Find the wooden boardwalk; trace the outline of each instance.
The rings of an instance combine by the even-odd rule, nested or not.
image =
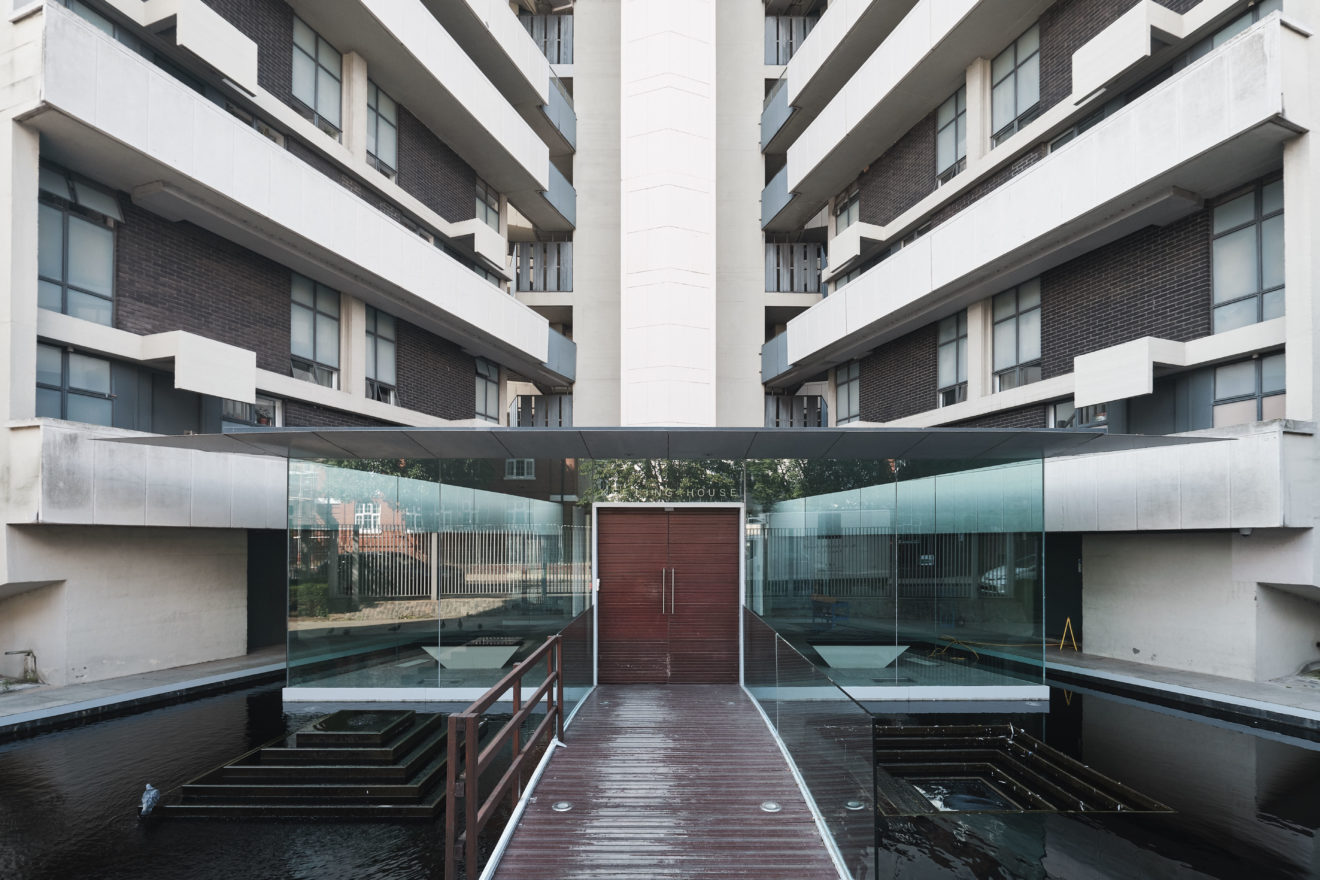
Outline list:
[[[736,685],[617,685],[599,687],[580,710],[566,736],[567,747],[558,749],[544,773],[495,873],[496,880],[550,880],[554,878],[740,878],[810,880],[839,877],[813,818],[768,727],[748,696]],[[769,800],[781,805],[780,812],[764,812],[760,805]],[[570,802],[571,810],[556,813],[551,807],[558,802]]]

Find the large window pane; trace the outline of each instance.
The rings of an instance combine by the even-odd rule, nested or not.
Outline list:
[[[1262,320],[1268,320],[1282,316],[1285,312],[1285,291],[1281,289],[1265,293],[1262,298]]]
[[[315,357],[313,337],[313,314],[295,303],[292,307],[291,318],[291,352],[294,356],[311,360]]]
[[[1256,300],[1252,298],[1216,308],[1214,312],[1213,323],[1213,332],[1218,333],[1245,326],[1257,322],[1257,305]]]
[[[96,398],[75,394],[70,394],[67,399],[68,419],[73,421],[110,426],[112,422],[112,404],[110,400],[102,398]]]
[[[1041,355],[1041,342],[1040,335],[1041,325],[1039,309],[1033,309],[1021,314],[1018,320],[1018,348],[1019,356],[1018,363],[1024,363],[1039,359]]]
[[[1268,215],[1283,210],[1284,206],[1283,195],[1283,181],[1280,179],[1264,185],[1262,189],[1262,215]]]
[[[1264,221],[1261,225],[1262,249],[1262,272],[1263,288],[1268,289],[1284,284],[1284,218],[1282,214]]]
[[[994,350],[993,358],[995,370],[1001,370],[1015,365],[1017,353],[1016,330],[1015,321],[1009,320],[995,326],[993,346]]]
[[[1255,215],[1255,196],[1253,191],[1216,207],[1213,213],[1213,231],[1217,234],[1252,221]]]
[[[61,409],[61,393],[52,389],[38,388],[36,392],[36,406],[35,415],[39,418],[62,418]]]
[[[337,368],[339,364],[339,325],[337,319],[319,313],[316,317],[316,361],[324,365]]]
[[[1017,107],[1020,114],[1038,103],[1040,94],[1039,55],[1035,55],[1026,61],[1019,67],[1016,75],[1017,83]]]
[[[314,285],[312,281],[304,276],[295,274],[292,278],[292,297],[293,301],[311,308],[315,306]]]
[[[316,66],[313,58],[296,50],[293,52],[292,71],[292,95],[309,107],[315,109],[315,88]]]
[[[68,359],[69,373],[69,387],[108,394],[110,390],[110,365],[108,361],[71,352]]]
[[[310,56],[314,57],[316,53],[316,44],[317,40],[315,32],[304,22],[295,16],[293,23],[293,39],[294,45],[300,48]]]
[[[39,273],[43,276],[59,280],[63,279],[63,212],[49,205],[41,204],[39,208]]]
[[[956,344],[951,343],[939,346],[938,357],[938,382],[940,387],[946,387],[957,383],[957,348]]]
[[[389,385],[396,385],[396,359],[394,343],[384,339],[378,339],[376,359],[377,374],[375,378],[382,383]]]
[[[1015,105],[1014,84],[1011,78],[993,87],[992,95],[992,126],[996,132],[1003,128],[1015,119]]]
[[[336,127],[340,127],[340,94],[339,81],[324,69],[318,69],[317,74],[317,97],[315,109],[325,120]]]
[[[38,281],[38,304],[40,308],[60,312],[63,307],[62,299],[63,289],[60,285],[45,281]]]
[[[1268,356],[1261,359],[1262,387],[1262,393],[1267,394],[1285,390],[1286,385],[1285,378],[1285,357],[1281,353]]]
[[[70,289],[67,293],[67,303],[66,314],[85,320],[109,326],[112,322],[112,304],[110,300],[97,296]]]
[[[1215,399],[1222,400],[1242,396],[1255,394],[1255,363],[1251,361],[1244,361],[1217,367],[1215,371]]]
[[[37,345],[37,383],[61,386],[63,369],[61,353],[59,349],[49,345]]]
[[[114,258],[114,241],[113,232],[104,226],[94,224],[77,217],[69,216],[68,267],[68,284],[91,291],[108,295],[113,291]]]
[[[1277,394],[1268,397],[1264,397],[1261,402],[1261,419],[1266,420],[1286,418],[1286,395],[1282,394]]]
[[[1252,226],[1214,240],[1213,249],[1214,302],[1220,303],[1258,291],[1256,228]]]
[[[1255,421],[1258,402],[1254,399],[1215,405],[1213,411],[1213,426],[1217,428],[1247,423]]]

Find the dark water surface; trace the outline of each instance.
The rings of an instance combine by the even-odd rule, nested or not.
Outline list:
[[[874,863],[856,866],[858,878],[1196,878],[1317,877],[1320,873],[1320,753],[1317,744],[1099,694],[1068,694],[1056,688],[1049,715],[1027,722],[1046,742],[1175,809],[1175,814],[1071,815],[953,813],[879,822]],[[443,822],[410,823],[165,820],[141,824],[134,813],[146,781],[166,791],[324,713],[284,714],[279,687],[262,686],[0,745],[0,880],[39,878],[177,878],[181,880],[300,877],[315,880],[405,880],[442,877]]]

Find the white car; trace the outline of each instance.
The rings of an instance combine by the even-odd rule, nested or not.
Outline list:
[[[979,584],[981,592],[1003,595],[1009,591],[1010,584],[1006,583],[1007,565],[1001,565],[987,571],[980,577]],[[1038,556],[1023,557],[1017,560],[1014,572],[1014,583],[1025,581],[1035,581],[1037,577],[1038,565]]]

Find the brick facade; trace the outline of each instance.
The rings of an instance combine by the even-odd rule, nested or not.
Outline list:
[[[936,189],[935,115],[933,111],[905,134],[882,155],[858,180],[860,194],[859,219],[863,222],[879,225],[887,224]]]
[[[1149,227],[1042,274],[1042,374],[1045,379],[1073,371],[1073,357],[1148,335],[1182,342],[1211,334],[1211,243],[1209,211],[1201,211],[1165,227]]]
[[[1047,428],[1047,408],[1043,405],[1034,405],[992,413],[952,424],[948,427],[1016,429]]]
[[[398,185],[451,223],[475,217],[476,172],[404,107],[399,105],[398,112]]]
[[[458,345],[399,319],[396,323],[398,391],[401,405],[436,417],[448,419],[469,419],[475,417],[475,359],[461,352]]]
[[[287,375],[289,371],[291,277],[289,269],[190,223],[168,221],[123,199],[124,222],[118,226],[116,238],[115,327],[141,335],[181,330],[257,352],[257,367]]]
[[[1040,144],[1023,153],[1007,165],[988,175],[933,213],[932,218],[932,227],[939,225],[972,205],[1029,168],[1048,155],[1048,144]]]
[[[291,427],[387,427],[393,424],[357,414],[324,407],[298,400],[286,399],[283,406],[285,425]]]
[[[885,422],[927,411],[935,407],[937,388],[937,324],[931,324],[881,346],[860,361],[859,384],[860,418],[865,421]]]

